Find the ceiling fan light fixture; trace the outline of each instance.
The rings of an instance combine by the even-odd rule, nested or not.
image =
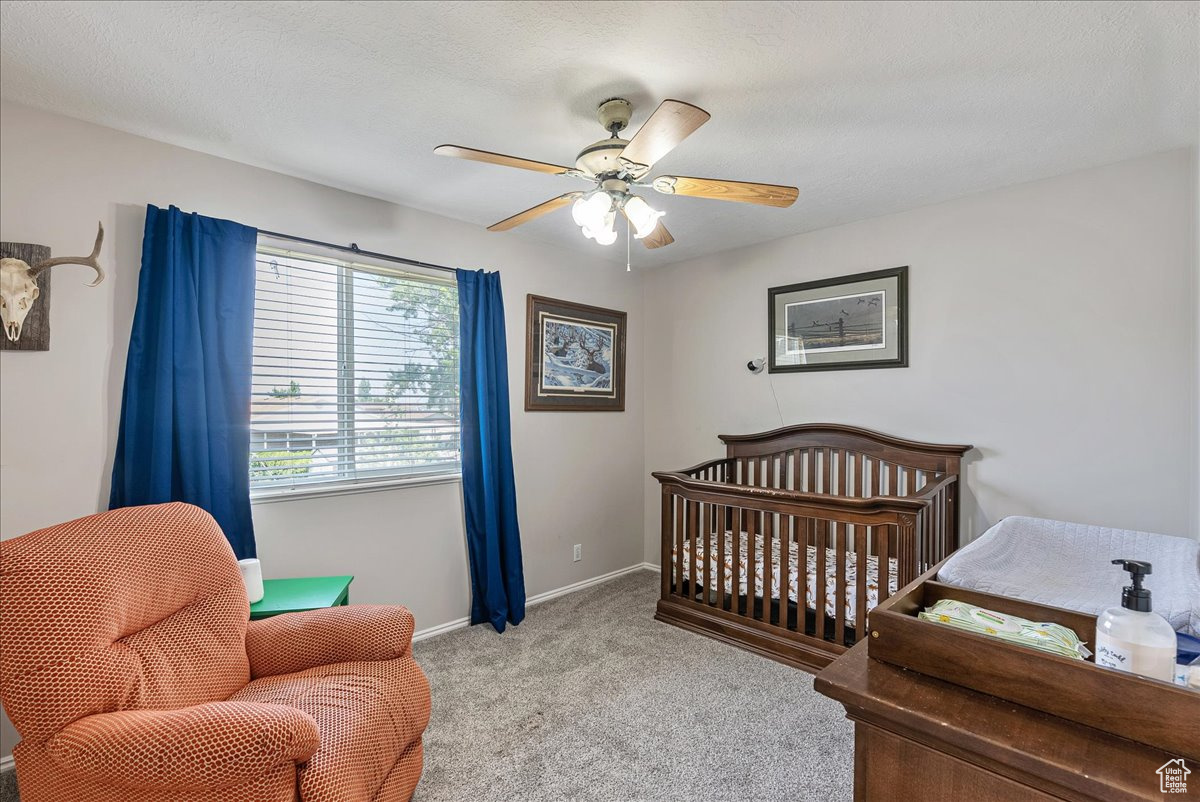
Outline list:
[[[572,206],[572,215],[576,224],[580,226],[584,235],[602,245],[612,244],[616,240],[615,221],[615,204],[611,194],[602,190],[597,190],[577,199]]]
[[[623,206],[625,214],[635,228],[635,238],[642,239],[654,232],[658,225],[659,220],[666,212],[653,209],[645,200],[638,196],[628,195],[625,200]]]
[[[611,245],[617,240],[617,234],[614,223],[615,221],[615,215],[611,214],[608,217],[606,227],[598,229],[582,228],[583,232],[585,236],[594,240],[599,244],[604,245]]]
[[[572,215],[575,223],[583,228],[599,229],[603,224],[605,218],[612,210],[613,202],[608,193],[601,190],[595,190],[577,199],[572,206]]]

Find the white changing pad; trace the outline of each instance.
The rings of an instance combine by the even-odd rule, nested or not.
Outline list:
[[[1166,618],[1175,630],[1200,636],[1200,541],[1172,536],[1034,518],[1015,516],[1003,519],[977,539],[952,555],[937,575],[940,582],[1093,614],[1120,603],[1122,587],[1129,583],[1129,575],[1110,560],[1124,557],[1153,563],[1153,573],[1143,583],[1152,593],[1153,610]]]

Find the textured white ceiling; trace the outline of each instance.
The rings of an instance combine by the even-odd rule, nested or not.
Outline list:
[[[664,96],[692,102],[712,112],[712,120],[661,162],[656,172],[797,185],[801,199],[788,210],[651,194],[678,242],[656,252],[635,252],[636,265],[661,264],[1197,142],[1199,4],[1191,2],[879,3],[432,2],[428,3],[148,2],[6,2],[0,6],[0,92],[7,99],[486,226],[578,185],[571,179],[437,157],[432,147],[452,143],[569,165],[583,145],[605,136],[593,118],[596,102],[617,94],[634,101],[636,127]],[[603,248],[582,237],[564,210],[500,236],[529,236],[592,252]],[[623,242],[606,249],[623,263]]]

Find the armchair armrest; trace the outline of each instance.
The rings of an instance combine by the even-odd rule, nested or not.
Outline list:
[[[247,702],[216,702],[174,710],[131,710],[90,715],[67,726],[46,743],[50,756],[66,771],[100,784],[133,789],[185,791],[221,788],[254,780],[282,762],[303,762],[312,757],[320,744],[316,721],[303,711],[281,705]]]
[[[388,660],[404,656],[410,651],[415,624],[412,614],[403,606],[353,605],[284,614],[250,622],[245,638],[252,678],[292,673],[320,666],[344,662]]]

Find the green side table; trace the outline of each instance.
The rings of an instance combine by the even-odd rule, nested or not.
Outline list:
[[[344,605],[348,604],[348,591],[354,576],[331,576],[263,580],[264,598],[250,606],[250,619],[255,620],[282,614]]]

